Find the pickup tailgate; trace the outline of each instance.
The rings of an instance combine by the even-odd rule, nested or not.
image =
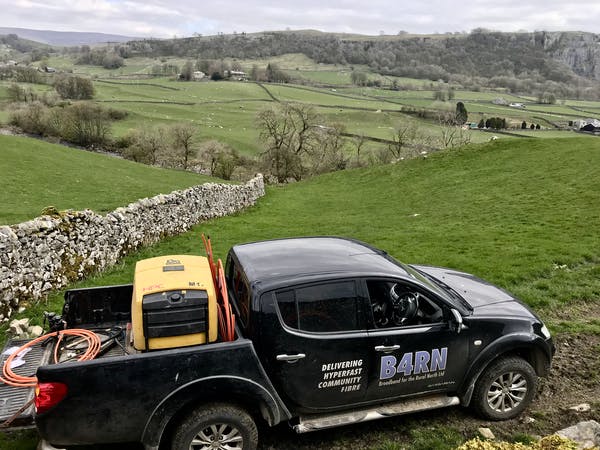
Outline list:
[[[33,426],[33,422],[35,409],[33,400],[35,387],[16,387],[6,384],[2,381],[0,384],[0,429],[13,428]],[[25,376],[34,376],[39,366],[47,364],[50,358],[52,345],[44,346],[41,343],[32,347],[27,353],[20,357],[16,357],[13,362],[18,361],[18,367],[13,367],[13,372],[18,375]],[[0,359],[0,367],[4,367],[4,363],[11,353],[6,353],[17,349],[29,341],[14,339],[8,341],[3,350]]]

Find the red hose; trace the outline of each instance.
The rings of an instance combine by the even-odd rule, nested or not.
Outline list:
[[[94,359],[100,350],[101,344],[100,338],[92,331],[84,329],[67,329],[40,336],[26,343],[8,357],[3,366],[3,377],[0,377],[0,381],[10,386],[23,387],[32,387],[36,385],[37,381],[37,377],[33,376],[23,376],[14,373],[10,367],[12,362],[22,351],[48,339],[52,337],[57,337],[57,343],[55,344],[54,355],[55,363],[58,363],[58,351],[61,342],[64,336],[77,336],[82,338],[88,345],[86,351],[76,360],[81,361]]]
[[[218,278],[219,304],[219,318],[221,334],[224,341],[233,341],[234,337],[235,317],[232,311],[228,298],[227,286],[222,262],[219,258],[218,263]]]
[[[227,286],[222,262],[219,258],[217,265],[214,261],[212,246],[210,238],[202,234],[202,238],[210,268],[217,297],[218,307],[217,305],[219,333],[223,341],[234,341],[235,318],[228,299]]]

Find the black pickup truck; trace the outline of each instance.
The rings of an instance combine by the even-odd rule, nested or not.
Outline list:
[[[489,420],[509,419],[523,412],[535,395],[538,377],[547,375],[555,348],[547,328],[529,308],[505,291],[467,273],[444,268],[402,264],[382,251],[355,240],[333,237],[314,237],[275,240],[237,245],[230,250],[224,270],[236,320],[234,339],[147,351],[131,350],[126,335],[132,316],[132,285],[71,290],[66,293],[62,319],[69,327],[99,330],[117,343],[92,361],[48,363],[51,344],[29,353],[36,358],[38,386],[35,400],[38,407],[18,411],[28,395],[14,395],[16,388],[0,386],[0,415],[17,427],[34,423],[48,448],[101,443],[142,442],[146,449],[256,449],[258,437],[256,423],[261,420],[272,426],[286,420],[299,433],[452,405],[469,405]]]

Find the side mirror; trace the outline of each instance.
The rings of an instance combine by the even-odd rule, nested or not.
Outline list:
[[[459,311],[453,308],[449,311],[451,311],[453,318],[453,324],[455,325],[457,334],[459,334],[461,331],[463,327],[463,320],[462,316],[459,312]]]

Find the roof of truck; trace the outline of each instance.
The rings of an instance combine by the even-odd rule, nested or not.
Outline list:
[[[261,290],[320,278],[327,279],[343,276],[381,276],[410,277],[405,268],[384,252],[359,241],[338,237],[303,237],[264,241],[237,245],[230,250],[241,265],[250,284],[261,283]]]

